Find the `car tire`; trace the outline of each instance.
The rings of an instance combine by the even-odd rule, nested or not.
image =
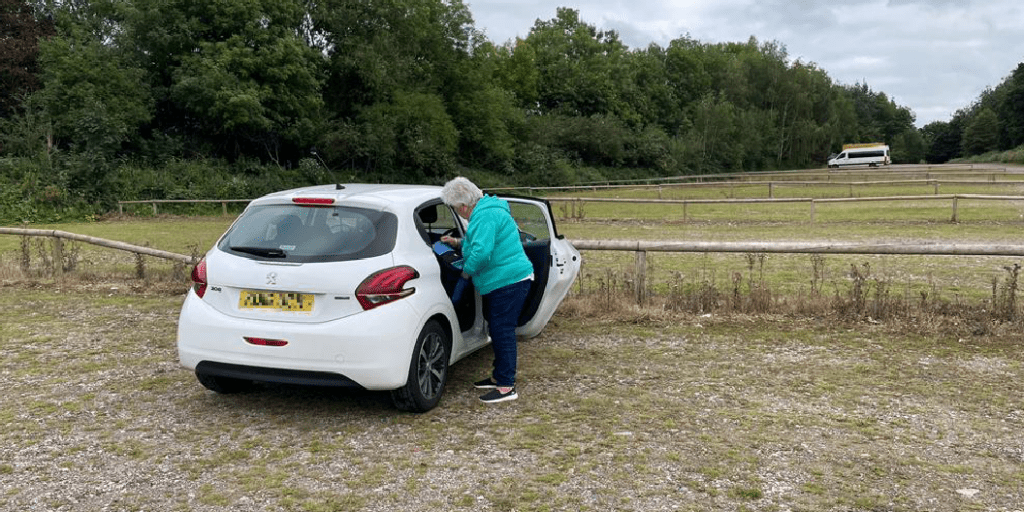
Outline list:
[[[417,339],[411,361],[407,383],[402,387],[392,391],[392,398],[395,405],[400,410],[414,412],[425,412],[435,407],[439,402],[444,392],[448,374],[448,366],[450,355],[450,341],[446,332],[436,321],[429,321],[424,327]]]
[[[251,381],[227,377],[210,375],[196,372],[196,376],[199,382],[205,387],[210,390],[220,394],[233,394],[247,392],[253,390],[256,385]]]

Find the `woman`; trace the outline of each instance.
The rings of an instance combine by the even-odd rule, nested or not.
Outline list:
[[[475,383],[475,387],[492,390],[479,398],[487,404],[518,399],[515,384],[517,353],[515,328],[533,279],[533,268],[522,247],[518,227],[511,215],[508,202],[493,196],[485,196],[479,188],[466,178],[457,177],[444,185],[441,195],[443,201],[469,222],[464,239],[445,237],[441,241],[461,249],[463,260],[463,274],[453,294],[453,300],[462,294],[470,278],[483,297],[483,315],[487,323],[494,353],[494,367],[491,376]]]

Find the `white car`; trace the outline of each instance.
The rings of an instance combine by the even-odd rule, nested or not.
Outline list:
[[[425,412],[437,405],[444,392],[449,365],[490,343],[477,292],[467,293],[458,305],[449,298],[458,276],[457,261],[433,248],[443,234],[464,235],[465,222],[440,200],[440,186],[345,184],[302,188],[274,193],[253,201],[191,272],[193,284],[180,311],[177,342],[181,364],[195,373],[201,385],[220,393],[244,392],[259,382],[358,387],[370,390],[391,390],[395,405],[402,410]],[[534,265],[535,279],[516,333],[530,338],[540,333],[573,283],[582,262],[578,251],[558,233],[547,201],[504,196],[520,229],[525,250]]]

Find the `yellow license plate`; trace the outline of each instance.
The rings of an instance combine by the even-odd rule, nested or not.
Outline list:
[[[248,290],[243,290],[240,295],[239,309],[276,310],[290,312],[311,312],[313,308],[314,296],[310,294],[283,292],[272,292]]]

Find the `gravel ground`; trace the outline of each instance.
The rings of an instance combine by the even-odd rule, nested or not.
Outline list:
[[[491,363],[484,350],[453,366],[447,395],[436,410],[418,416],[396,412],[385,393],[269,386],[249,395],[219,396],[205,390],[176,361],[174,335],[180,296],[135,296],[120,290],[65,292],[0,283],[0,379],[6,385],[0,401],[0,509],[52,511],[335,511],[724,510],[769,511],[792,510],[1021,511],[1024,507],[1024,382],[1019,338],[1013,334],[966,338],[883,325],[835,325],[828,322],[774,317],[650,317],[614,320],[559,314],[541,337],[520,344],[520,401],[484,406],[471,385]]]

